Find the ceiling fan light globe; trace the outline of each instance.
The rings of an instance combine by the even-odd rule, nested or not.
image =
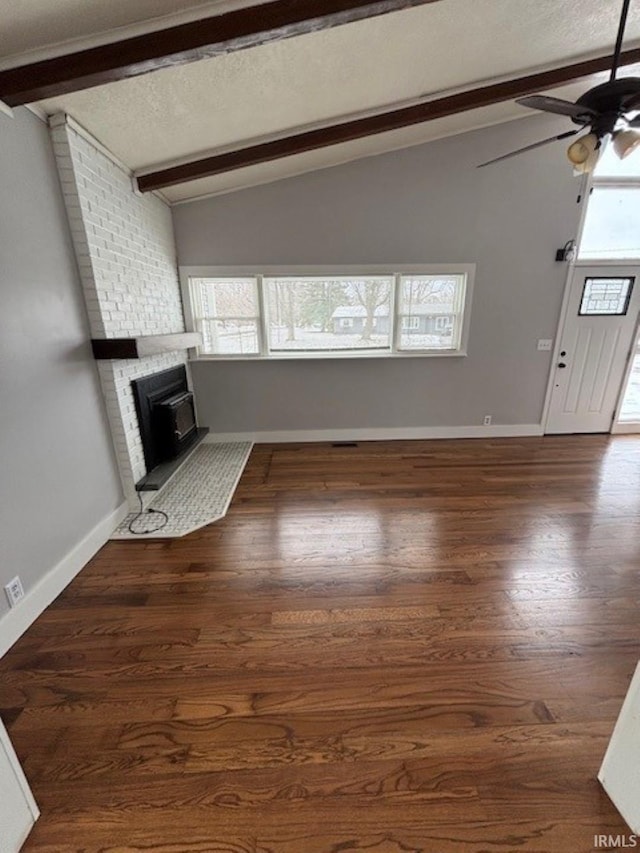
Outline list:
[[[630,155],[640,144],[640,132],[632,129],[622,130],[615,134],[613,141],[613,149],[620,160],[624,159]]]
[[[579,168],[583,167],[592,160],[598,149],[598,137],[593,133],[589,133],[579,138],[569,145],[567,152],[567,157],[574,167]]]

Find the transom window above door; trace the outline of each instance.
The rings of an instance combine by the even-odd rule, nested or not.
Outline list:
[[[622,160],[617,157],[609,143],[600,159],[594,175],[593,185],[588,199],[585,220],[578,255],[580,260],[629,260],[640,259],[640,157],[629,157]]]

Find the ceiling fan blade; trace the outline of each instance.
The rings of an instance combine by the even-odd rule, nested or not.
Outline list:
[[[588,107],[561,99],[543,95],[532,95],[525,97],[516,99],[516,103],[537,110],[567,116],[575,120],[588,124],[591,118],[595,116],[596,112]]]
[[[517,156],[521,154],[549,144],[553,142],[565,139],[575,135],[580,132],[580,129],[575,129],[563,133],[559,135],[548,138],[529,145],[493,159],[481,164],[476,168],[481,168]]]

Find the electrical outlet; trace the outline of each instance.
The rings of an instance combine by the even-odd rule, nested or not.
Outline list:
[[[483,423],[486,427],[487,426],[491,425],[492,421],[492,416],[490,415],[485,415],[483,419]]]
[[[10,607],[15,607],[24,596],[24,590],[19,576],[15,576],[9,583],[5,585],[5,591]]]

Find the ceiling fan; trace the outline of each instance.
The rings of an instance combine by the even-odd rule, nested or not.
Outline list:
[[[569,145],[567,156],[576,173],[591,173],[599,159],[605,141],[611,136],[614,151],[622,160],[640,145],[640,132],[634,128],[640,128],[640,116],[630,117],[640,110],[640,77],[616,78],[630,1],[624,0],[622,8],[610,77],[608,81],[589,90],[574,102],[538,94],[516,99],[516,103],[541,111],[569,117],[579,127],[529,145],[481,164],[482,167],[513,157],[548,144],[574,136],[588,127],[588,132]]]

